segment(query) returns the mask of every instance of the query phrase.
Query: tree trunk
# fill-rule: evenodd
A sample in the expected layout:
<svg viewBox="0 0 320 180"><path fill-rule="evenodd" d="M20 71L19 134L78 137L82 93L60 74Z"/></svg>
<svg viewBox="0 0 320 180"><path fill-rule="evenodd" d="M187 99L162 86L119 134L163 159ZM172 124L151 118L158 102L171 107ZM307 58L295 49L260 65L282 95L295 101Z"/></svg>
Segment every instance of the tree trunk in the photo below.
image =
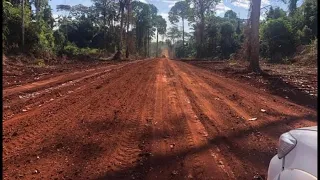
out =
<svg viewBox="0 0 320 180"><path fill-rule="evenodd" d="M183 32L182 37L183 35L182 39L183 37L183 47L182 45L183 49L182 48L183 51L183 56L181 57L185 57L185 47L184 34L184 19L182 16L182 28Z"/></svg>
<svg viewBox="0 0 320 180"><path fill-rule="evenodd" d="M106 12L104 9L103 14L103 19L104 17L103 22L103 31L104 45L105 51L107 48L106 33L106 20L107 22L106 17Z"/></svg>
<svg viewBox="0 0 320 180"><path fill-rule="evenodd" d="M159 51L158 44L158 28L157 31L157 39L156 52L156 57L158 57L158 49Z"/></svg>
<svg viewBox="0 0 320 180"><path fill-rule="evenodd" d="M121 8L121 12L120 27L120 40L119 44L118 51L121 51L122 50L122 46L123 34L123 24L124 16L123 18L124 10L125 9Z"/></svg>
<svg viewBox="0 0 320 180"><path fill-rule="evenodd" d="M127 48L125 46L127 42L127 17L124 13L123 15L124 15L123 29L122 33L123 31L123 35L122 38L124 42L125 40L125 43L122 43L122 47L125 48Z"/></svg>
<svg viewBox="0 0 320 180"><path fill-rule="evenodd" d="M147 56L150 57L150 28L148 28L148 32L147 41Z"/></svg>
<svg viewBox="0 0 320 180"><path fill-rule="evenodd" d="M204 8L202 4L200 4L200 10L201 8L200 12L201 14L200 18L199 31L199 42L197 44L197 57L202 57L203 55L202 51L203 52L202 48L203 46L204 33L205 19L204 12Z"/></svg>
<svg viewBox="0 0 320 180"><path fill-rule="evenodd" d="M120 39L118 44L118 48L116 53L113 58L115 60L121 60L122 52L121 53L122 49L122 45L123 33L123 24L124 16L123 18L124 10L124 5L125 5L123 1L120 1L120 9L119 7L120 13L120 17L121 15L120 22Z"/></svg>
<svg viewBox="0 0 320 180"><path fill-rule="evenodd" d="M175 56L175 39L172 39L172 57L174 60Z"/></svg>
<svg viewBox="0 0 320 180"><path fill-rule="evenodd" d="M126 58L129 58L129 29L130 17L131 9L130 0L128 0L127 11L127 30L126 45Z"/></svg>
<svg viewBox="0 0 320 180"><path fill-rule="evenodd" d="M39 21L39 16L40 18L39 14L40 10L41 3L40 5L40 0L35 0L35 4L36 14L36 20Z"/></svg>
<svg viewBox="0 0 320 180"><path fill-rule="evenodd" d="M250 43L250 52L249 56L250 60L249 70L255 72L260 73L261 71L259 64L259 24L260 12L261 0L252 0L252 5L251 18L250 16L251 22L251 29L250 36L251 34Z"/></svg>
<svg viewBox="0 0 320 180"><path fill-rule="evenodd" d="M145 36L144 39L144 55L146 59L147 56L147 36Z"/></svg>
<svg viewBox="0 0 320 180"><path fill-rule="evenodd" d="M25 32L24 18L24 3L25 5L24 0L22 0L22 28L21 26L22 30L22 47L21 45L22 49L22 52L24 52L24 45L25 34L24 30Z"/></svg>

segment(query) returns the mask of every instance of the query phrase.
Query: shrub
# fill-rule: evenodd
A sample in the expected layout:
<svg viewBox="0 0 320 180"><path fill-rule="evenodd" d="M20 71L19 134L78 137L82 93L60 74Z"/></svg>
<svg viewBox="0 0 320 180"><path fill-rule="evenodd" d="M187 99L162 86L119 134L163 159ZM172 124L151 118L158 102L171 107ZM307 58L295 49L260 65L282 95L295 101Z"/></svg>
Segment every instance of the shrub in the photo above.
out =
<svg viewBox="0 0 320 180"><path fill-rule="evenodd" d="M60 56L61 54L65 44L66 39L64 34L60 31L58 30L53 33L53 34L55 41L54 40L55 44L55 52L57 52Z"/></svg>
<svg viewBox="0 0 320 180"><path fill-rule="evenodd" d="M309 27L305 26L304 27L301 32L300 36L301 40L301 42L303 45L308 44L310 43L313 37L312 31Z"/></svg>
<svg viewBox="0 0 320 180"><path fill-rule="evenodd" d="M220 45L221 49L221 54L222 58L230 58L230 54L235 53L235 52L238 47L237 43L235 40L234 32L235 34L234 26L229 22L225 22L221 24L220 35L221 33Z"/></svg>
<svg viewBox="0 0 320 180"><path fill-rule="evenodd" d="M14 53L19 52L19 50L21 43L21 22L22 18L21 13L21 9L22 8L13 6L12 4L8 2L3 0L3 23L2 21L3 27L2 26L3 43L5 52ZM29 8L25 6L25 33L27 33L27 29L29 28L30 20L31 22L30 16L31 12Z"/></svg>
<svg viewBox="0 0 320 180"><path fill-rule="evenodd" d="M79 51L80 51L78 47L73 43L69 43L64 47L63 52L63 54L65 54L70 57L79 55Z"/></svg>
<svg viewBox="0 0 320 180"><path fill-rule="evenodd" d="M293 54L295 50L295 45L296 41L295 39L295 35L292 30L290 23L286 20L285 20L281 18L277 19L273 19L268 21L264 24L261 27L261 41L262 47L265 52L261 54L263 54L270 58L271 63L272 62L279 62L283 59L282 58Z"/></svg>
<svg viewBox="0 0 320 180"><path fill-rule="evenodd" d="M62 51L62 54L64 54L68 56L69 57L81 59L83 58L87 59L94 58L100 55L101 51L97 49L87 48L79 48L73 43L68 42L68 43L64 48Z"/></svg>

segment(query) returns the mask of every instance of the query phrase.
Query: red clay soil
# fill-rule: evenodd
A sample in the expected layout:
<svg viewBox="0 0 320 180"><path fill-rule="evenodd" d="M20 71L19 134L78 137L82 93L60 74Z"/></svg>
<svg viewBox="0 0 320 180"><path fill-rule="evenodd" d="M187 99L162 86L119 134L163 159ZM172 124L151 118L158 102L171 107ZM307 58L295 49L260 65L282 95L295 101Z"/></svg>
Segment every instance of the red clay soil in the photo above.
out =
<svg viewBox="0 0 320 180"><path fill-rule="evenodd" d="M62 64L54 63L56 64L48 64L44 66L39 66L33 63L28 62L26 57L12 57L5 61L7 62L3 64L3 87L10 87L19 86L26 83L35 81L48 79L54 76L60 75L74 71L76 69L77 71L86 70L90 68L95 68L102 65L117 64L122 62L120 61L66 61ZM22 59L26 62L21 62L20 59ZM2 58L6 58L5 56Z"/></svg>
<svg viewBox="0 0 320 180"><path fill-rule="evenodd" d="M4 88L4 99L3 140L3 179L199 179L253 179L254 175L266 176L269 162L276 152L278 138L283 133L295 128L316 125L316 111L290 102L286 99L268 93L259 89L182 62L165 59L153 59L120 64L113 66L102 66L99 70L87 71L78 74L72 73L38 82L24 84L18 88ZM258 118L254 121L250 121L251 118Z"/></svg>
<svg viewBox="0 0 320 180"><path fill-rule="evenodd" d="M251 73L247 71L248 63L244 61L212 61L190 60L183 60L183 61L193 65L222 75L261 89L269 93L277 95L286 98L291 101L298 104L310 107L310 108L317 109L317 96L318 92L317 85L318 82L317 77L317 66L303 66L295 64L285 65L287 64L272 64L262 61L261 66L263 73L259 75Z"/></svg>

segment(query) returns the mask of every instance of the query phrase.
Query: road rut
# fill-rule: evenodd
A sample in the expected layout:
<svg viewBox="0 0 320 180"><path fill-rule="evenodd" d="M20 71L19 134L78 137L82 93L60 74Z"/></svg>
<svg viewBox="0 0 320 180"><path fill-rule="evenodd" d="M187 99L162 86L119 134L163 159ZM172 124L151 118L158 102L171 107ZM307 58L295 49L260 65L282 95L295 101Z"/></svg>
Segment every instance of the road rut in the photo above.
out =
<svg viewBox="0 0 320 180"><path fill-rule="evenodd" d="M280 97L272 95L258 89L183 62L163 58L138 61L125 65L117 65L79 73L55 77L44 82L34 82L15 89L4 88L3 149L3 171L4 179L251 179L256 175L266 176L269 161L276 153L278 139L281 134L294 128L316 125L317 113L313 110L293 103ZM60 85L70 81L75 83L68 85ZM26 90L31 96L25 96Z"/></svg>

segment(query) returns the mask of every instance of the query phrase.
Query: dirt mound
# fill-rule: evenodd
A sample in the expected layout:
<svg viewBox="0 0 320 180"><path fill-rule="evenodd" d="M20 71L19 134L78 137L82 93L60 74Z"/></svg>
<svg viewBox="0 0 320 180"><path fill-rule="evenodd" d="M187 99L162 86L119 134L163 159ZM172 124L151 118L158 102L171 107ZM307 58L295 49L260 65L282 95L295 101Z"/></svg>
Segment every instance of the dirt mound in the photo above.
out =
<svg viewBox="0 0 320 180"><path fill-rule="evenodd" d="M318 52L317 46L317 42L315 40L314 44L307 45L301 46L297 48L297 51L292 59L292 63L293 61L295 65L304 66L309 66L316 67L318 62L317 60L318 60L317 56Z"/></svg>

